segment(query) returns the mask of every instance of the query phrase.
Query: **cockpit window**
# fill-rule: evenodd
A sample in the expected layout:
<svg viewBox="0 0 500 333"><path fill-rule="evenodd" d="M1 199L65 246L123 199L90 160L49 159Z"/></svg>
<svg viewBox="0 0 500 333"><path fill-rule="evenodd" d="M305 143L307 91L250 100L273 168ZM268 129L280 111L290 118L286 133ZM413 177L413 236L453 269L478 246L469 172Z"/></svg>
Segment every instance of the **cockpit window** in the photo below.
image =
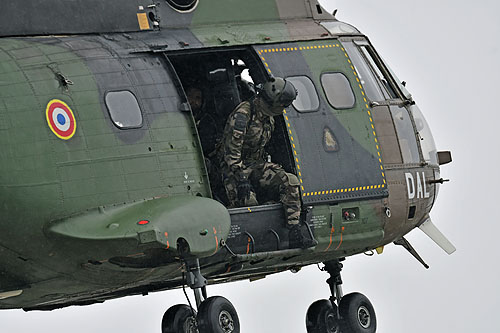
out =
<svg viewBox="0 0 500 333"><path fill-rule="evenodd" d="M348 34L352 35L353 34L360 34L360 32L354 27L348 24L338 21L329 21L325 22L321 22L320 24L328 30L331 34L335 35Z"/></svg>
<svg viewBox="0 0 500 333"><path fill-rule="evenodd" d="M293 84L297 90L297 97L292 104L295 109L299 112L310 112L317 111L319 107L319 98L313 83L309 77L305 76L297 76L293 77L289 77L286 79Z"/></svg>
<svg viewBox="0 0 500 333"><path fill-rule="evenodd" d="M142 114L136 97L129 91L114 91L106 93L105 102L113 122L119 129L136 128L142 126Z"/></svg>
<svg viewBox="0 0 500 333"><path fill-rule="evenodd" d="M367 60L370 64L374 73L382 84L389 96L394 99L398 98L397 94L394 87L392 86L390 78L385 73L382 65L376 59L373 51L370 46L366 45L361 45L360 48L363 54Z"/></svg>
<svg viewBox="0 0 500 333"><path fill-rule="evenodd" d="M427 122L423 115L421 111L416 105L412 105L410 109L414 119L416 129L418 134L417 137L419 140L424 160L427 164L438 165L437 155L437 151L434 140Z"/></svg>
<svg viewBox="0 0 500 333"><path fill-rule="evenodd" d="M379 101L386 100L368 64L364 59L361 54L359 50L353 42L343 42L343 46L346 48L347 52L355 67L358 76L362 84L369 99L373 101Z"/></svg>
<svg viewBox="0 0 500 333"><path fill-rule="evenodd" d="M414 128L410 117L407 108L391 105L390 109L398 137L398 140L403 158L403 162L406 164L411 164L420 163L420 157L416 139L415 129Z"/></svg>
<svg viewBox="0 0 500 333"><path fill-rule="evenodd" d="M326 96L330 104L336 109L348 109L353 107L355 103L355 97L351 86L349 81L346 76L342 73L325 73L321 75L321 83Z"/></svg>
<svg viewBox="0 0 500 333"><path fill-rule="evenodd" d="M411 99L412 97L408 90L406 88L403 84L402 81L400 81L396 75L383 59L382 60L386 67L395 81L398 87L403 94L407 99Z"/></svg>

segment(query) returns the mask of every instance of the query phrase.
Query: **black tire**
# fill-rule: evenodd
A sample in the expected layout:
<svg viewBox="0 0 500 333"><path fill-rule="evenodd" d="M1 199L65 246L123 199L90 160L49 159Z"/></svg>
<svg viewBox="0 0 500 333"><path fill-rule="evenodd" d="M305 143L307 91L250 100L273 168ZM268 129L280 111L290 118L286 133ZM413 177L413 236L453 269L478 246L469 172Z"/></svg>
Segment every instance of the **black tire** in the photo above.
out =
<svg viewBox="0 0 500 333"><path fill-rule="evenodd" d="M197 317L199 332L202 333L240 333L240 328L239 319L235 309L231 303L226 298L219 296L215 296L209 298L202 302L199 308L199 312Z"/></svg>
<svg viewBox="0 0 500 333"><path fill-rule="evenodd" d="M339 306L339 313L341 318L340 323L342 332L349 333L375 333L377 324L375 312L373 306L365 295L358 293L352 293L344 296L341 300Z"/></svg>
<svg viewBox="0 0 500 333"><path fill-rule="evenodd" d="M196 327L196 311L189 306L182 304L178 304L168 309L165 313L162 320L162 333L197 333L198 331Z"/></svg>
<svg viewBox="0 0 500 333"><path fill-rule="evenodd" d="M307 312L306 319L306 328L308 333L339 333L340 331L339 326L337 306L328 300L324 299L315 302L310 306Z"/></svg>

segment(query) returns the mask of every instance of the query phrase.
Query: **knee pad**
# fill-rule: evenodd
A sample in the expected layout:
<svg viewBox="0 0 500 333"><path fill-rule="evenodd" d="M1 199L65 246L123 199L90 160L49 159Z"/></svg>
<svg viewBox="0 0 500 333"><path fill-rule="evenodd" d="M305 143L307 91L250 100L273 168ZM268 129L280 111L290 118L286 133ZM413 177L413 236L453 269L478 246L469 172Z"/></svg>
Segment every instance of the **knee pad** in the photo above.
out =
<svg viewBox="0 0 500 333"><path fill-rule="evenodd" d="M297 176L293 174L285 172L285 174L289 184L293 186L299 186L300 184L300 182Z"/></svg>

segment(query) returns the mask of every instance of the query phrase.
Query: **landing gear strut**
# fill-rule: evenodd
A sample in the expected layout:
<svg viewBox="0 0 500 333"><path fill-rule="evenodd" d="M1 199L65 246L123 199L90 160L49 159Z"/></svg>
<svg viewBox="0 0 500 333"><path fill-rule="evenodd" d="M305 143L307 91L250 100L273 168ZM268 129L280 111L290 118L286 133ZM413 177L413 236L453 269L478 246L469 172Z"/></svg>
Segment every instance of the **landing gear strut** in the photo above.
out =
<svg viewBox="0 0 500 333"><path fill-rule="evenodd" d="M330 278L327 280L331 293L331 297L327 300L325 299L314 302L308 309L306 319L306 327L308 333L376 333L376 318L373 306L365 295L358 293L353 293L343 296L342 286L341 271L343 266L338 259L333 261L325 262L324 270L330 274Z"/></svg>
<svg viewBox="0 0 500 333"><path fill-rule="evenodd" d="M162 321L162 333L240 333L240 328L239 319L235 309L231 303L225 298L220 296L215 296L208 298L206 290L207 281L202 275L200 270L199 261L197 259L190 261L186 261L186 284L193 289L195 297L198 314L191 306L185 305L176 305L167 310Z"/></svg>

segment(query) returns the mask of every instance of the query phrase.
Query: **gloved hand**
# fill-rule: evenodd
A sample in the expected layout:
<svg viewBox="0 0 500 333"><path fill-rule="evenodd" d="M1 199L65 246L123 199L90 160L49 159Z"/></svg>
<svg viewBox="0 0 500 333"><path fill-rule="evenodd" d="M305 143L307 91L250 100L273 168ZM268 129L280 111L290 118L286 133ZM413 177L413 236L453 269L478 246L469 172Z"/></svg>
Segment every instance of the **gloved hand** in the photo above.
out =
<svg viewBox="0 0 500 333"><path fill-rule="evenodd" d="M252 187L250 183L246 177L241 177L237 186L237 190L238 200L242 201L250 199L250 195L252 190Z"/></svg>

